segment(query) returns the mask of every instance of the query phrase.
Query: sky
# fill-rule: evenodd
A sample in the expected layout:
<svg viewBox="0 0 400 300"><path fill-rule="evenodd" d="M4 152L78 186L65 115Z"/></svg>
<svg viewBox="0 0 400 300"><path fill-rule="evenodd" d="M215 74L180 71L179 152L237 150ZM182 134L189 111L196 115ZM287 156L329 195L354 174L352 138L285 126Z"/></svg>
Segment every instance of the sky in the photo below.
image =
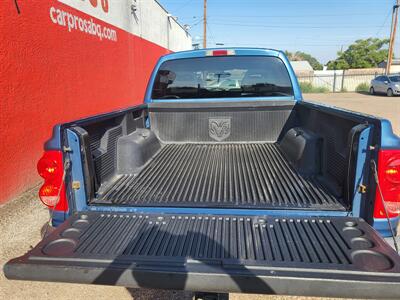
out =
<svg viewBox="0 0 400 300"><path fill-rule="evenodd" d="M306 52L316 57L320 62L325 63L337 57L337 52L341 49L345 50L354 40L372 37L390 38L391 12L395 0L208 0L208 22L207 47L214 47L222 42L223 46L247 46L273 48L282 50ZM203 0L158 0L172 15L178 17L178 23L190 25L190 33L194 42L202 45L203 35ZM400 40L396 35L395 53L396 57L400 56Z"/></svg>

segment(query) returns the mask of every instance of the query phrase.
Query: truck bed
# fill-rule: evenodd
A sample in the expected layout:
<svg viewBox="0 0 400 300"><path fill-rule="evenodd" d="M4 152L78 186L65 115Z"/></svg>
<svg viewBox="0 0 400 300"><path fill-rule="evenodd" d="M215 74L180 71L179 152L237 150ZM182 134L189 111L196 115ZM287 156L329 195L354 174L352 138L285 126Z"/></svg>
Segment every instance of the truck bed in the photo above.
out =
<svg viewBox="0 0 400 300"><path fill-rule="evenodd" d="M278 145L274 143L236 143L224 144L177 143L164 145L138 174L124 174L118 176L100 192L95 203L111 203L121 205L150 206L209 207L230 207L238 208L281 209L345 210L344 204L330 193L313 177L304 177L297 172L285 158Z"/></svg>

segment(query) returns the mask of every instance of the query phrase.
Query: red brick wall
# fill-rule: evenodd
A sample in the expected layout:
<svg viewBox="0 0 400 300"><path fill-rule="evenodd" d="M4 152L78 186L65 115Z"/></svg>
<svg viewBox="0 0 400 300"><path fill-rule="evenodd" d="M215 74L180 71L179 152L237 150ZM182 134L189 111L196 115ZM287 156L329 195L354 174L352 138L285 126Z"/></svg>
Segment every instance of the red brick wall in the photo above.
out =
<svg viewBox="0 0 400 300"><path fill-rule="evenodd" d="M18 0L21 13L18 15L14 1L0 1L0 98L0 169L1 173L0 188L0 203L4 203L41 180L36 171L36 163L42 154L44 141L49 138L54 124L141 103L149 75L158 57L169 51L164 48L125 31L112 26L61 3L55 0ZM95 36L78 31L69 31L55 23L50 16L51 6L84 18L91 18L98 24L115 30L117 34L117 41L101 40Z"/></svg>

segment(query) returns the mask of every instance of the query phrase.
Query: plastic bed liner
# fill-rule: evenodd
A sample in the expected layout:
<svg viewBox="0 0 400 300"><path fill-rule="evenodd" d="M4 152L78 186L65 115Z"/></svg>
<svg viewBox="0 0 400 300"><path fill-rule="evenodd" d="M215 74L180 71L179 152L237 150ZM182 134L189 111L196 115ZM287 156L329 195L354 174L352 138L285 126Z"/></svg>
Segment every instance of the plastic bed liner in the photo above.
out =
<svg viewBox="0 0 400 300"><path fill-rule="evenodd" d="M312 209L319 210L346 210L341 202L331 194L314 178L307 178L300 175L287 161L275 143L262 143L242 144L235 144L167 144L162 149L137 175L129 174L121 175L99 195L97 203L110 203L122 205L149 206L210 207Z"/></svg>
<svg viewBox="0 0 400 300"><path fill-rule="evenodd" d="M290 295L333 296L379 298L397 298L400 293L400 258L364 220L356 218L344 217L320 218L276 218L265 216L242 217L244 216L141 214L125 213L113 214L90 212L73 215L32 250L25 255L10 261L3 268L8 279L36 280L117 285L132 287L183 289L197 291L271 293Z"/></svg>

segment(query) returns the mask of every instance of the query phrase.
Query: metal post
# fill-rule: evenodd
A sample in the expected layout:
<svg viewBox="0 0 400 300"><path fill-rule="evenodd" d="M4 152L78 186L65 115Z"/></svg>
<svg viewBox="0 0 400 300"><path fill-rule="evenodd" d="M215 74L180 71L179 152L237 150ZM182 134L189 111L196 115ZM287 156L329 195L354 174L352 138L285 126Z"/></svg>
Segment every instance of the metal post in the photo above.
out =
<svg viewBox="0 0 400 300"><path fill-rule="evenodd" d="M341 92L345 91L344 90L344 86L345 72L347 70L343 70L342 76L341 87Z"/></svg>
<svg viewBox="0 0 400 300"><path fill-rule="evenodd" d="M333 86L333 93L335 93L336 87L336 70L334 70Z"/></svg>
<svg viewBox="0 0 400 300"><path fill-rule="evenodd" d="M392 62L393 52L394 45L395 41L396 32L398 19L398 10L400 2L400 0L397 0L396 3L397 4L393 6L392 18L391 31L389 45L388 57L385 71L386 75L390 74L390 70Z"/></svg>
<svg viewBox="0 0 400 300"><path fill-rule="evenodd" d="M170 16L167 16L167 48L169 51L170 47Z"/></svg>
<svg viewBox="0 0 400 300"><path fill-rule="evenodd" d="M203 48L207 48L207 0L204 0L204 11L203 28Z"/></svg>

